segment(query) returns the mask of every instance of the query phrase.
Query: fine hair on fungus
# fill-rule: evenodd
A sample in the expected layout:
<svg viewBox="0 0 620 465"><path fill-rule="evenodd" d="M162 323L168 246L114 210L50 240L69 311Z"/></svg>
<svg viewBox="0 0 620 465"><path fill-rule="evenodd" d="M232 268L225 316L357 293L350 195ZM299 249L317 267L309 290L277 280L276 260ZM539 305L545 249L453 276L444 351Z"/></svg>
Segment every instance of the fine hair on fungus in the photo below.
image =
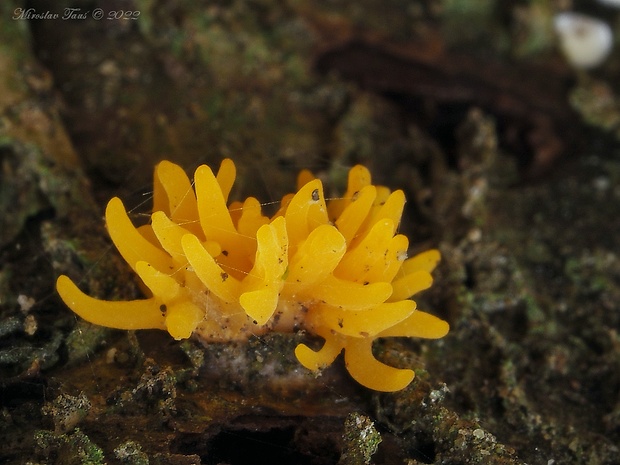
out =
<svg viewBox="0 0 620 465"><path fill-rule="evenodd" d="M85 294L65 275L58 277L57 289L62 299L74 312L91 323L118 329L165 329L176 339L188 338L193 334L204 342L242 340L271 331L286 332L305 330L324 339L323 347L316 352L304 344L296 346L295 355L303 367L316 371L330 365L342 351L347 371L360 384L377 391L397 391L407 386L414 378L413 370L394 368L376 360L372 352L373 340L386 337L442 338L450 328L445 321L417 309L413 295L431 286L433 280L430 274L440 259L439 251L433 249L407 259L408 238L396 232L405 203L404 192L373 185L367 168L358 164L349 171L347 189L343 197L326 202L321 181L305 170L298 175L298 192L283 197L278 211L270 218L262 214L260 202L251 196L242 202L229 202L228 198L237 174L233 160L224 159L216 175L206 164L196 168L193 184L181 167L168 161L161 161L155 168L151 223L135 228L121 200L115 197L108 202L105 215L109 235L123 258L141 279L148 298L126 302L98 300Z"/></svg>

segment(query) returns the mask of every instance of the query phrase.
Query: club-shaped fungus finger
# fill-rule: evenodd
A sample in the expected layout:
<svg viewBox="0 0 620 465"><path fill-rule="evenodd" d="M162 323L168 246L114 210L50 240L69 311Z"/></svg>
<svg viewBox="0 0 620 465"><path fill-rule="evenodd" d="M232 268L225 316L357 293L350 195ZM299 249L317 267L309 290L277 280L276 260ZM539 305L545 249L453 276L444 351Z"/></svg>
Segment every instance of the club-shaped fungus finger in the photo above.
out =
<svg viewBox="0 0 620 465"><path fill-rule="evenodd" d="M293 285L297 284L301 286L310 286L316 283L320 283L330 275L338 264L346 251L346 242L343 236L333 226L327 225L321 225L310 233L308 237L301 245L292 259L288 269L287 281Z"/></svg>
<svg viewBox="0 0 620 465"><path fill-rule="evenodd" d="M202 165L196 170L194 178L200 223L206 239L217 241L225 248L233 244L237 233L226 204L226 199L215 176L210 168L206 165Z"/></svg>
<svg viewBox="0 0 620 465"><path fill-rule="evenodd" d="M165 251L157 247L143 237L130 220L120 199L116 197L109 201L106 211L106 225L111 238L120 253L128 264L135 270L136 263L139 261L146 261L156 268L161 271L169 271L173 269L171 258Z"/></svg>
<svg viewBox="0 0 620 465"><path fill-rule="evenodd" d="M190 301L185 300L169 306L167 308L165 325L170 335L177 340L189 338L204 317L205 312Z"/></svg>
<svg viewBox="0 0 620 465"><path fill-rule="evenodd" d="M236 178L236 168L234 162L230 159L224 159L221 163L217 174L216 179L220 187L221 192L225 202L227 201L233 186L234 182Z"/></svg>
<svg viewBox="0 0 620 465"><path fill-rule="evenodd" d="M189 231L194 232L199 229L197 203L196 198L189 179L184 170L179 166L168 161L162 161L156 166L154 179L155 177L153 208L153 212L162 211L176 223L181 225L185 225Z"/></svg>
<svg viewBox="0 0 620 465"><path fill-rule="evenodd" d="M431 339L436 339L444 337L449 331L449 324L445 321L435 316L420 310L415 310L408 318L392 327L382 331L377 337L415 337Z"/></svg>
<svg viewBox="0 0 620 465"><path fill-rule="evenodd" d="M345 364L352 377L359 383L373 390L385 392L392 392L400 390L406 387L413 380L415 373L409 369L399 369L384 364L376 359L372 353L372 338L358 338L348 341L345 350Z"/></svg>
<svg viewBox="0 0 620 465"><path fill-rule="evenodd" d="M436 249L432 249L418 254L404 261L399 274L410 274L422 270L430 273L435 269L441 258L440 252Z"/></svg>
<svg viewBox="0 0 620 465"><path fill-rule="evenodd" d="M345 238L348 244L354 239L360 228L366 219L370 211L376 196L376 186L369 185L364 187L351 201L343 210L341 214L334 221L335 225Z"/></svg>
<svg viewBox="0 0 620 465"><path fill-rule="evenodd" d="M354 311L354 310L335 308L330 306L318 304L309 316L309 320L317 326L323 326L328 328L337 333L352 337L371 337L401 322L409 317L415 310L416 306L415 302L408 300L397 302L380 304L370 309Z"/></svg>
<svg viewBox="0 0 620 465"><path fill-rule="evenodd" d="M389 299L391 301L397 301L406 299L428 288L432 285L433 279L429 272L422 270L398 278L392 282L393 292Z"/></svg>
<svg viewBox="0 0 620 465"><path fill-rule="evenodd" d="M240 282L235 278L222 269L215 259L205 248L196 236L187 233L182 239L182 246L189 263L200 280L208 290L216 295L225 302L234 302L238 300L240 292Z"/></svg>
<svg viewBox="0 0 620 465"><path fill-rule="evenodd" d="M119 329L129 330L144 329L166 329L164 314L161 307L162 303L154 298L129 301L106 301L93 298L83 293L67 276L61 275L57 281L57 291L63 300L71 310L88 322L102 326Z"/></svg>
<svg viewBox="0 0 620 465"><path fill-rule="evenodd" d="M327 224L328 220L322 185L320 180L316 179L309 182L298 191L290 201L285 213L286 224L289 237L291 244L297 244L306 239L311 231L322 224Z"/></svg>
<svg viewBox="0 0 620 465"><path fill-rule="evenodd" d="M353 310L361 310L371 308L385 301L392 294L392 287L390 283L382 282L367 284L368 285L337 278L330 274L322 283L321 286L316 286L312 291L316 301L322 301L332 306L346 308Z"/></svg>

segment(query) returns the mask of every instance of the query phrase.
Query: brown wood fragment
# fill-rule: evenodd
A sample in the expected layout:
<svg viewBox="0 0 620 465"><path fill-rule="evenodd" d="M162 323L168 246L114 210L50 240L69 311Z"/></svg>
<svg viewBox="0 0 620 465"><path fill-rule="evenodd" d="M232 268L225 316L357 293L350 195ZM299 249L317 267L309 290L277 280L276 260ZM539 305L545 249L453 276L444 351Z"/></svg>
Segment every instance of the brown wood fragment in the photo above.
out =
<svg viewBox="0 0 620 465"><path fill-rule="evenodd" d="M311 22L322 38L320 49L316 53L315 66L320 73L335 73L345 79L356 82L367 90L402 99L414 99L422 103L415 111L421 113L423 106L466 107L476 106L493 115L497 120L503 144L518 155L526 176L535 177L545 173L561 155L565 154L574 142L568 139L580 120L568 103L567 94L573 83L572 75L565 66L551 62L538 64L502 61L497 56L482 56L463 52L447 51L438 37L406 43L396 43L375 34L357 31L342 24L312 18Z"/></svg>

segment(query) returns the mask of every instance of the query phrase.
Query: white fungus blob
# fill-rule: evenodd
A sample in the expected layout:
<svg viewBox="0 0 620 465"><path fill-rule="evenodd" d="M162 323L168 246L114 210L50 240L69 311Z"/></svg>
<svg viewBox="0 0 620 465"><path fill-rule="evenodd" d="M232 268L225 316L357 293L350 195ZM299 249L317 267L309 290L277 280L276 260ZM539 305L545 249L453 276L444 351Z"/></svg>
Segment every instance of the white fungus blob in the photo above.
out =
<svg viewBox="0 0 620 465"><path fill-rule="evenodd" d="M555 30L559 37L561 49L569 63L576 68L587 69L598 66L606 59L610 52L613 44L612 30L608 24L596 18L573 12L558 13L554 18L554 24Z"/></svg>

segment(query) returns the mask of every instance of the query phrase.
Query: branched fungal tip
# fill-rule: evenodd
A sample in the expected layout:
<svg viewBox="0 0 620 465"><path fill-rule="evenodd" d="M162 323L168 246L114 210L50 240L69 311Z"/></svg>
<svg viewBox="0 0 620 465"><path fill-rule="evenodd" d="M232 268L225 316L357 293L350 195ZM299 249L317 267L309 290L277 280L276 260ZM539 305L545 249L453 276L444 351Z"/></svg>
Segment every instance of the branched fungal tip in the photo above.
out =
<svg viewBox="0 0 620 465"><path fill-rule="evenodd" d="M305 170L298 178L298 191L283 198L280 209L272 218L263 215L259 201L251 197L242 202L229 202L228 197L236 176L235 163L226 158L216 175L204 164L195 171L193 187L182 167L164 160L155 167L153 210L150 224L135 228L119 198L113 198L108 204L105 217L110 237L123 257L141 279L149 295L144 299L125 302L97 300L85 294L65 275L58 278L57 289L64 302L77 314L91 323L119 329L165 329L176 339L188 338L193 334L205 341L241 340L270 331L291 332L300 328L324 338L324 346L316 352L303 344L297 346L295 354L302 366L315 371L330 365L343 350L347 370L356 381L375 391L396 391L405 388L414 378L413 370L393 368L376 360L372 352L373 340L384 337L442 338L450 328L445 321L417 309L411 297L432 285L431 273L440 259L439 251L433 249L407 259L408 238L396 232L403 210L405 199L403 192L372 185L369 171L359 164L350 170L347 190L343 197L326 203L321 182Z"/></svg>

